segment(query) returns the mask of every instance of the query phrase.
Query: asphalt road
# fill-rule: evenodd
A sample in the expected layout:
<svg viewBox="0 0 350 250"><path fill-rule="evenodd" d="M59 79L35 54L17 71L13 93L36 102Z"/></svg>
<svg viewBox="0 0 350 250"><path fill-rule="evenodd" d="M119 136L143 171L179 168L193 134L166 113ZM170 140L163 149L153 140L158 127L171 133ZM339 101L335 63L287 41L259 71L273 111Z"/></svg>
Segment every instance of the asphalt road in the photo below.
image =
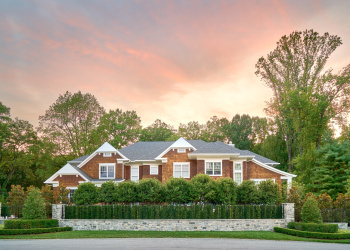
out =
<svg viewBox="0 0 350 250"><path fill-rule="evenodd" d="M134 238L130 239L60 239L38 240L0 240L0 250L31 249L72 249L76 250L83 249L135 249L198 249L202 250L209 249L245 249L288 250L310 250L308 249L327 250L350 249L350 246L346 244L320 243L306 242L282 241L255 240L235 239L186 239L182 238L178 239L174 238Z"/></svg>

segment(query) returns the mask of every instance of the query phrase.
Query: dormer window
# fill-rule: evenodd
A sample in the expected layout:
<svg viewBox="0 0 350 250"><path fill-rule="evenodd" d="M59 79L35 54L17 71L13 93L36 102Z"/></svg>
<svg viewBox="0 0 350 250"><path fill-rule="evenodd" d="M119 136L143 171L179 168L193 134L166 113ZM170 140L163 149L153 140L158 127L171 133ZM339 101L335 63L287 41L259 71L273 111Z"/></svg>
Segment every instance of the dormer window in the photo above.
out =
<svg viewBox="0 0 350 250"><path fill-rule="evenodd" d="M111 157L112 155L112 153L108 152L110 153L106 152L104 154L103 152L103 157Z"/></svg>
<svg viewBox="0 0 350 250"><path fill-rule="evenodd" d="M186 153L186 149L179 149L181 148L177 149L177 152L180 153Z"/></svg>

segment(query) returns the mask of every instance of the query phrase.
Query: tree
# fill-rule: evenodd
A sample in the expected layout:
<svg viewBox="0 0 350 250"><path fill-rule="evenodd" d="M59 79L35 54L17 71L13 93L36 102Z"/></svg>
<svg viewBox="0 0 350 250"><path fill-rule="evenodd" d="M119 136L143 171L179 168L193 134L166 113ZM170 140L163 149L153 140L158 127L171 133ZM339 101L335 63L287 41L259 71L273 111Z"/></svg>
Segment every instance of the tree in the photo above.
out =
<svg viewBox="0 0 350 250"><path fill-rule="evenodd" d="M115 193L117 189L117 185L112 181L107 181L102 184L100 189L99 190L100 194L100 198L101 202L110 204L114 202L115 202Z"/></svg>
<svg viewBox="0 0 350 250"><path fill-rule="evenodd" d="M271 179L268 179L268 180L260 182L258 186L258 197L259 203L266 204L280 204L282 199L281 195L281 191L278 184L273 182Z"/></svg>
<svg viewBox="0 0 350 250"><path fill-rule="evenodd" d="M158 119L153 123L153 124L141 130L140 141L168 141L174 138L175 133L174 132L174 128Z"/></svg>
<svg viewBox="0 0 350 250"><path fill-rule="evenodd" d="M256 186L254 181L249 180L245 180L238 186L237 191L237 199L238 203L243 204L255 204L258 200L258 191L257 186Z"/></svg>
<svg viewBox="0 0 350 250"><path fill-rule="evenodd" d="M320 209L316 200L315 198L309 197L304 204L302 208L301 214L301 218L303 222L310 223L322 223L322 218Z"/></svg>
<svg viewBox="0 0 350 250"><path fill-rule="evenodd" d="M144 179L140 180L138 184L137 191L138 201L148 203L158 203L163 201L164 200L163 191L163 187L161 183L158 179L154 178L147 178L149 179Z"/></svg>
<svg viewBox="0 0 350 250"><path fill-rule="evenodd" d="M307 186L308 190L317 194L317 195L327 192L334 200L338 195L338 193L346 193L347 181L349 177L350 173L350 141L347 140L340 143L334 142L335 143L326 144L319 149L316 154L316 166L313 170L311 181Z"/></svg>
<svg viewBox="0 0 350 250"><path fill-rule="evenodd" d="M76 205L89 205L97 203L100 201L99 191L97 187L92 183L90 182L86 182L79 185L77 190L74 192L73 196L73 200Z"/></svg>
<svg viewBox="0 0 350 250"><path fill-rule="evenodd" d="M24 202L26 195L22 186L18 185L11 185L11 190L7 199L7 204L10 205L17 206L21 206L25 203Z"/></svg>
<svg viewBox="0 0 350 250"><path fill-rule="evenodd" d="M118 184L116 194L115 192L115 197L114 199L118 202L129 204L131 203L138 202L137 189L138 183L131 181L125 181Z"/></svg>
<svg viewBox="0 0 350 250"><path fill-rule="evenodd" d="M214 203L219 204L234 204L236 203L237 195L237 185L233 180L232 178L219 178L221 179L217 180L215 184L216 188L215 197L213 197Z"/></svg>
<svg viewBox="0 0 350 250"><path fill-rule="evenodd" d="M31 188L29 191L27 196L24 202L23 213L23 219L46 219L45 201L39 189L37 188Z"/></svg>
<svg viewBox="0 0 350 250"><path fill-rule="evenodd" d="M180 123L178 131L178 135L181 137L182 137L187 140L196 140L201 139L204 128L204 125L198 124L200 123L196 121L192 121L187 124L184 124Z"/></svg>
<svg viewBox="0 0 350 250"><path fill-rule="evenodd" d="M165 201L169 203L174 203L185 204L189 202L190 200L190 189L189 184L187 180L183 178L176 178L172 177L164 184Z"/></svg>
<svg viewBox="0 0 350 250"><path fill-rule="evenodd" d="M68 195L70 192L70 190L66 188L64 184L60 183L58 187L55 189L53 194L54 198L54 202L57 204L70 204L70 199L69 201Z"/></svg>
<svg viewBox="0 0 350 250"><path fill-rule="evenodd" d="M190 187L190 195L192 199L195 203L212 201L213 195L214 192L215 194L215 190L213 188L214 183L213 185L214 180L208 175L202 174L197 174L196 176L191 179L189 183Z"/></svg>
<svg viewBox="0 0 350 250"><path fill-rule="evenodd" d="M94 95L87 93L83 95L80 91L73 94L67 91L65 94L59 96L55 103L51 105L44 115L39 117L39 131L50 141L57 145L57 152L63 155L70 154L75 156L79 156L91 153L98 145L92 145L91 131L97 128L100 119L104 112L104 108L100 106L100 105Z"/></svg>
<svg viewBox="0 0 350 250"><path fill-rule="evenodd" d="M322 36L312 30L307 30L303 32L296 31L288 36L283 36L279 41L276 48L265 57L261 57L256 64L256 75L260 77L273 91L273 97L266 108L266 112L280 121L281 128L285 137L288 154L289 168L289 172L293 172L293 160L298 157L302 157L306 153L313 150L312 145L319 147L321 143L322 136L327 127L330 120L334 118L339 120L349 111L348 99L350 79L350 65L346 66L342 71L337 74L333 74L331 70L324 71L325 64L332 52L343 43L339 37L330 35L326 33ZM297 170L306 184L310 176L310 172L307 168L313 167L312 162L308 161L302 161L305 165L297 164Z"/></svg>
<svg viewBox="0 0 350 250"><path fill-rule="evenodd" d="M253 144L253 122L252 118L248 115L245 114L243 115L236 114L232 119L230 123L226 124L224 128L227 138L238 148L242 150L250 150Z"/></svg>
<svg viewBox="0 0 350 250"><path fill-rule="evenodd" d="M104 141L109 141L111 145L118 149L124 146L134 143L138 140L140 134L141 128L141 119L137 115L135 111L129 111L123 112L120 108L115 110L111 110L107 113L103 114L96 129L92 131L92 140L97 141L93 144L100 144L102 145Z"/></svg>

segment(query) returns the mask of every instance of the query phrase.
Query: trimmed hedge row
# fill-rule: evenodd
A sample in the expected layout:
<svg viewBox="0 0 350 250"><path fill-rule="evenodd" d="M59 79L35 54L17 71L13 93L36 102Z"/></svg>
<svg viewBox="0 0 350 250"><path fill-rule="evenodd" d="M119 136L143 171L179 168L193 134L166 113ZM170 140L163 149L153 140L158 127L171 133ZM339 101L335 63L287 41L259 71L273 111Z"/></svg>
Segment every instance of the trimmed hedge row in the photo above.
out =
<svg viewBox="0 0 350 250"><path fill-rule="evenodd" d="M24 229L43 228L50 228L59 227L58 220L52 219L40 219L26 220L16 219L12 219L10 220L6 220L4 224L4 229Z"/></svg>
<svg viewBox="0 0 350 250"><path fill-rule="evenodd" d="M148 206L144 205L93 205L88 206L65 206L65 218L68 219L282 219L282 205L216 205L214 209L214 205L192 205L188 206L174 205L152 205Z"/></svg>
<svg viewBox="0 0 350 250"><path fill-rule="evenodd" d="M291 229L278 227L274 227L274 231L280 233L282 233L295 236L310 238L325 239L350 239L350 233L328 233L314 232L302 231Z"/></svg>
<svg viewBox="0 0 350 250"><path fill-rule="evenodd" d="M292 229L303 231L315 232L332 233L337 233L338 231L338 225L336 224L317 223L312 223L294 222L289 222L287 226L287 228Z"/></svg>
<svg viewBox="0 0 350 250"><path fill-rule="evenodd" d="M23 229L6 229L0 230L0 235L13 235L30 234L35 234L48 233L57 232L68 231L72 231L72 227L54 227L50 228L41 228Z"/></svg>

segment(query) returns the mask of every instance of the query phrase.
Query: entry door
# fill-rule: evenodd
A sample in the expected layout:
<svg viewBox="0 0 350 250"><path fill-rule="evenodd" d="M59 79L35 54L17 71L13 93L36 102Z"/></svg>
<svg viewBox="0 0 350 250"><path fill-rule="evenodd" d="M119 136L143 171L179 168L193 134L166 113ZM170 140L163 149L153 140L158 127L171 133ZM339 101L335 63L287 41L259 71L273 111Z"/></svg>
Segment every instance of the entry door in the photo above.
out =
<svg viewBox="0 0 350 250"><path fill-rule="evenodd" d="M139 166L131 166L131 181L138 181L139 179Z"/></svg>

